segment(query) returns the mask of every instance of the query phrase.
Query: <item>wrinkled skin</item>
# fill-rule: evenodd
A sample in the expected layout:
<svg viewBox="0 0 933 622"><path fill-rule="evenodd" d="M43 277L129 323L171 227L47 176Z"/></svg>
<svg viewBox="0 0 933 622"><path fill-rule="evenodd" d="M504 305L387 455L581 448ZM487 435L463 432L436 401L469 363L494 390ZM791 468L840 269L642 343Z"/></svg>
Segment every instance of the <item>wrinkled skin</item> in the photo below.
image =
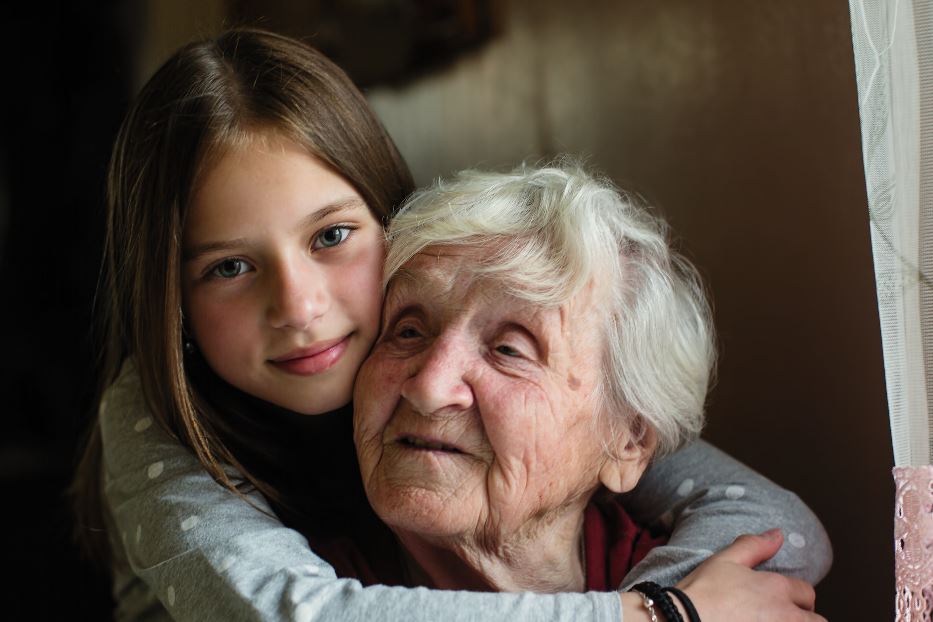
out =
<svg viewBox="0 0 933 622"><path fill-rule="evenodd" d="M480 249L430 248L413 258L391 284L387 294L382 333L358 377L355 395L355 434L361 470L371 503L382 519L391 526L422 569L449 570L458 558L465 571L450 581L449 587L494 587L498 589L583 589L579 549L584 507L601 483L625 490L635 485L650 454L623 434L614 437L614 452L606 452L610 433L604 417L597 417L596 391L603 353L596 288L587 288L559 308L540 308L506 294L497 281L474 279L468 267ZM433 584L442 579L434 573Z"/></svg>

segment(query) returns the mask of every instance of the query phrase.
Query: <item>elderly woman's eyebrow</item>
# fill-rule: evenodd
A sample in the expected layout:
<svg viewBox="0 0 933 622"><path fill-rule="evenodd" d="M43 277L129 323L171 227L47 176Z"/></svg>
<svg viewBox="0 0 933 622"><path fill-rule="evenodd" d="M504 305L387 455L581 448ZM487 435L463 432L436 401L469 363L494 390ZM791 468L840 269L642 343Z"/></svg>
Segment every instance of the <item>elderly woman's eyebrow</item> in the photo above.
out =
<svg viewBox="0 0 933 622"><path fill-rule="evenodd" d="M405 268L400 268L392 277L388 283L384 299L384 304L382 316L382 329L384 330L396 322L401 315L410 311L414 308L422 309L423 296L416 296L412 290L418 290L418 281L413 273ZM417 302L412 303L413 299Z"/></svg>
<svg viewBox="0 0 933 622"><path fill-rule="evenodd" d="M428 275L422 270L414 270L402 265L392 276L387 283L386 294L386 304L388 305L390 296L399 296L403 293L410 293L421 298L429 297L442 298L449 296L455 286L459 271L454 271L442 275L437 271L431 271Z"/></svg>
<svg viewBox="0 0 933 622"><path fill-rule="evenodd" d="M405 267L401 267L391 277L387 283L385 295L385 306L388 307L393 303L397 303L401 296L416 285L418 281L413 273Z"/></svg>

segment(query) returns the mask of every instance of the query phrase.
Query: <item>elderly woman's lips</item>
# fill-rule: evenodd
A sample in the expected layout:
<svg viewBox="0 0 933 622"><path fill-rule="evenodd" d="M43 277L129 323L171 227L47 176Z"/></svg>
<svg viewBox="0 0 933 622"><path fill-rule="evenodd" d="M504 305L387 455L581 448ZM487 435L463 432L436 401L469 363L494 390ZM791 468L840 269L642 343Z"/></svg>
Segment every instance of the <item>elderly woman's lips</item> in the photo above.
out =
<svg viewBox="0 0 933 622"><path fill-rule="evenodd" d="M440 442L431 440L408 436L402 436L397 441L398 443L413 449L419 449L433 451L439 451L455 453L463 453L457 447Z"/></svg>

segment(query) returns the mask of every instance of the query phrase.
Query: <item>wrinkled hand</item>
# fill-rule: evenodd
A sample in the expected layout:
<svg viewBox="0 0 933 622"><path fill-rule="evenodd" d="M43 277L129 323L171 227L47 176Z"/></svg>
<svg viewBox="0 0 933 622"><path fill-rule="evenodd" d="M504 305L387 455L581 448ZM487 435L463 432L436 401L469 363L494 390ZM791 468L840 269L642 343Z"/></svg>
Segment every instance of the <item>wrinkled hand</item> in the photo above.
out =
<svg viewBox="0 0 933 622"><path fill-rule="evenodd" d="M751 570L756 566L774 556L783 545L783 534L776 528L759 535L742 535L733 544L711 557L677 585L690 597L703 622L826 622L822 616L814 613L815 593L812 587L804 581L768 572Z"/></svg>

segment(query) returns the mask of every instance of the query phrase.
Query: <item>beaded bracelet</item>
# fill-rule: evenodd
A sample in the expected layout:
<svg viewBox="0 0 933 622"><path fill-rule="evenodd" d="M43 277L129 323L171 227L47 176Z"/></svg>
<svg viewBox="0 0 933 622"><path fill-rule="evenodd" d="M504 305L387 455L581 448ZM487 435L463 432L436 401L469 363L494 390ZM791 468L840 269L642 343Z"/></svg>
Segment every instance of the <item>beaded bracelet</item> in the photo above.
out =
<svg viewBox="0 0 933 622"><path fill-rule="evenodd" d="M689 598L683 591L675 587L663 587L662 590L675 596L682 604L686 612L690 622L701 622L699 615L691 600Z"/></svg>
<svg viewBox="0 0 933 622"><path fill-rule="evenodd" d="M648 597L658 608L667 622L684 622L683 619L671 598L658 584L650 581L646 581L633 586L632 589L637 591ZM649 611L652 615L652 622L656 622L652 608L649 606ZM648 605L647 599L644 604Z"/></svg>
<svg viewBox="0 0 933 622"><path fill-rule="evenodd" d="M659 622L659 620L654 609L654 602L648 595L643 592L637 592L642 597L644 605L648 612L650 617L651 622Z"/></svg>

